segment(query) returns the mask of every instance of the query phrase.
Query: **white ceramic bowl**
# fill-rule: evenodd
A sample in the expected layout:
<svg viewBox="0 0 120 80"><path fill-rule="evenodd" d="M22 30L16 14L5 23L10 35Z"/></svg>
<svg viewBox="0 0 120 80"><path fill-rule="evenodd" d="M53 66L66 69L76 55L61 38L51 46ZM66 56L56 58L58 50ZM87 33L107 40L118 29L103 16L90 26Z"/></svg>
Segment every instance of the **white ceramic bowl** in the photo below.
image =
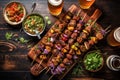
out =
<svg viewBox="0 0 120 80"><path fill-rule="evenodd" d="M6 22L11 25L18 25L19 24L22 23L23 20L23 21L26 15L26 10L25 7L23 6L23 4L21 4L20 2L15 2L15 1L10 2L5 6L5 8L3 9L3 15ZM14 6L16 6L15 4L19 5L20 6L20 9L18 9L19 7L16 7L16 8L12 8L14 4ZM12 13L12 11L15 11L15 9L18 9L18 12L17 11L13 13L12 17L9 14L11 14ZM17 13L21 13L19 12L22 9L23 12L22 12L23 14L21 14L21 18L20 15L18 15ZM14 18L15 21L10 20L10 18ZM16 21L19 16L20 19L18 21ZM10 10L9 8L11 8ZM16 17L17 15L18 17ZM11 6L12 6L12 7ZM8 9L9 9L9 10ZM15 19L16 19L16 20Z"/></svg>

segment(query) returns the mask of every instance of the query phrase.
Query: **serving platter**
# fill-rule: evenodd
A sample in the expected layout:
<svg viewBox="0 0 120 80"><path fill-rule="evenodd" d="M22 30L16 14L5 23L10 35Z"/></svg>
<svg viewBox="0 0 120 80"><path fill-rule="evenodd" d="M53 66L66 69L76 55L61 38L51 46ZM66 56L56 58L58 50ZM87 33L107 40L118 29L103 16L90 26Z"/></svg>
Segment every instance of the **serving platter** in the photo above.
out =
<svg viewBox="0 0 120 80"><path fill-rule="evenodd" d="M62 16L61 15L60 19L55 22L50 29L42 39L29 51L28 56L33 60L32 63L33 67L32 68L34 67L33 62L38 63L39 68L41 65L42 67L42 69L39 69L41 70L37 72L43 72L41 71L46 70L46 74L51 74L51 75L50 79L52 80L52 77L56 77L60 80L63 79L66 74L72 69L79 59L83 55L91 48L91 46L95 44L100 40L103 39L104 35L104 34L101 32L105 30L103 30L102 26L99 25L96 21L100 16L102 14L100 10L98 9L96 9L92 15L93 16L88 16L84 11L75 5L71 5L67 12ZM58 74L51 73L51 67L49 63L50 62L59 54L54 54L54 52L53 52L56 48L59 52L58 53L62 52L66 54L61 54L65 57L62 60L63 61L66 57L69 58L65 55L69 54L69 53L72 48L75 52L75 54L74 54L77 58L75 59L74 60L72 55L72 62L68 65L64 63L65 65L65 70L62 72ZM71 30L71 32L72 32L69 36L69 38L65 39L64 40L65 34L63 38L62 36L63 34L66 30ZM83 41L81 43L78 39L80 33L85 33L87 35ZM80 23L84 24L80 31L78 30L76 31L77 26L76 24L82 24ZM65 44L65 45L61 46L61 49L60 46L58 48L57 42L59 43L61 41L61 37ZM72 26L69 24L73 22L70 20L76 20L75 25L73 29L69 26ZM63 50L65 46L66 45L70 45L70 49L66 50L67 51ZM77 34L76 38L72 37L71 38L72 34L73 33L77 33ZM75 49L73 44L77 42L79 44ZM71 44L69 43L69 39L73 39L73 43ZM90 27L87 30L87 28L85 29L86 26ZM93 42L92 44L90 41L91 39ZM87 43L90 43L91 45L87 45ZM55 28L58 27L58 29ZM37 74L40 75L40 74L41 73ZM74 26L74 21L73 24ZM61 45L63 44L62 42ZM79 51L78 53L76 52ZM58 66L60 63L59 61L59 63ZM54 32L54 36L53 34ZM66 35L68 35L67 33ZM44 60L43 58L44 56ZM90 42L87 42L88 41Z"/></svg>

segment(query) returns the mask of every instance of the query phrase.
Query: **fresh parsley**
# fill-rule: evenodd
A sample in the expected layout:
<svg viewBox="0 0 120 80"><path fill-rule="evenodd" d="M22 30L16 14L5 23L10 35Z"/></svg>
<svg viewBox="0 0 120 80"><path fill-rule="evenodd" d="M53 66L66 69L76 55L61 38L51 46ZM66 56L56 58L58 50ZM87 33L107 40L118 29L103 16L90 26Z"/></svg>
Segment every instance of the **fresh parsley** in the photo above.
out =
<svg viewBox="0 0 120 80"><path fill-rule="evenodd" d="M13 33L9 32L6 32L5 37L8 41L9 40L12 39Z"/></svg>
<svg viewBox="0 0 120 80"><path fill-rule="evenodd" d="M20 37L19 39L20 43L27 43L29 40L24 39L26 38Z"/></svg>

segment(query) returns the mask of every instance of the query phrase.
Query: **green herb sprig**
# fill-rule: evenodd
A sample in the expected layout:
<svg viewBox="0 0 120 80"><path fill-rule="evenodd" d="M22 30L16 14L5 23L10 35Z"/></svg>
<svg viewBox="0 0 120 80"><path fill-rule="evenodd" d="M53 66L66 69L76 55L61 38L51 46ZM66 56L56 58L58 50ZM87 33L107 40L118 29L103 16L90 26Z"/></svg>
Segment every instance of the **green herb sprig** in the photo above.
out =
<svg viewBox="0 0 120 80"><path fill-rule="evenodd" d="M29 42L29 40L27 40L23 37L20 37L19 39L20 43L24 44L25 43Z"/></svg>
<svg viewBox="0 0 120 80"><path fill-rule="evenodd" d="M13 35L14 34L10 32L6 32L5 37L8 41L9 40L12 39Z"/></svg>

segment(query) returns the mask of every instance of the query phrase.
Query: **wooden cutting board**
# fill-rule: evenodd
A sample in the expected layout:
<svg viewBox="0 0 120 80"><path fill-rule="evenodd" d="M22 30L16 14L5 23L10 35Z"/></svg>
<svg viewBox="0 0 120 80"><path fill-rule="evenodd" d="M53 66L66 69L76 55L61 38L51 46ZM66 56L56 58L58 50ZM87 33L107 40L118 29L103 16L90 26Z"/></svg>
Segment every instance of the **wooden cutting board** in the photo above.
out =
<svg viewBox="0 0 120 80"><path fill-rule="evenodd" d="M73 15L79 11L81 11L79 14L81 17L84 17L85 14L87 14L81 9L80 8L73 4L73 5L70 6L70 8L68 9L68 12L71 12ZM34 58L37 63L40 63L42 61L38 58L35 59L36 54L35 53L34 50L35 50L36 45L39 45L42 42L42 40L44 40L44 37L39 41L38 44L37 44L29 51L28 55L31 59L34 60ZM89 19L95 20L96 21L100 17L100 15L103 14L101 12L99 9L96 9L93 14L92 16L88 16L88 15L86 15L86 17L85 17L84 22L87 22ZM73 68L74 65L78 62L76 61L72 65L67 67L67 70L62 74L58 76L58 75L56 77L58 78L58 80L64 79L63 78L65 77L66 74ZM64 19L63 18L64 18L64 16L67 14L64 14L64 16L60 17L60 19L58 21L60 21L61 23L64 23ZM44 62L44 61L41 64L43 67L46 67L47 66L47 62ZM101 26L98 23L96 23L97 27L102 30L103 29L102 26ZM47 35L47 33L49 33L50 30L48 31L45 36ZM48 56L48 60L50 58L50 56ZM55 26L53 26L50 29ZM55 23L56 24L57 21ZM63 21L62 21L63 20ZM54 25L54 24L53 24ZM60 34L59 34L60 35ZM59 37L59 36L58 36Z"/></svg>

